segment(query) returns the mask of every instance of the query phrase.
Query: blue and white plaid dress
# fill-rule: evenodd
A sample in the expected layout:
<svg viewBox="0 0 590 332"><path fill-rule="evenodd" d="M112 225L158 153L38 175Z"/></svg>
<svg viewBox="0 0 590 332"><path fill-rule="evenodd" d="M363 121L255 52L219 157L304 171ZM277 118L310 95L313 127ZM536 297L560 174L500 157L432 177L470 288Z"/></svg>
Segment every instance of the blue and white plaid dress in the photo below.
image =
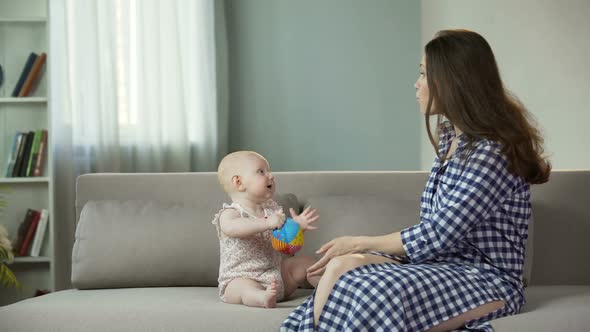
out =
<svg viewBox="0 0 590 332"><path fill-rule="evenodd" d="M522 281L525 247L528 236L528 222L530 215L530 188L523 178L511 174L507 168L507 162L498 143L485 139L476 140L469 151L467 139L461 134L457 139L458 146L452 157L442 163L437 157L421 198L420 223L401 231L402 242L407 256L402 258L402 264L371 264L354 269L342 275L333 288L318 323L317 331L424 331L462 313L491 301L501 300L507 303L504 307L486 316L466 324L464 329L472 331L493 331L489 320L518 313L525 301ZM313 295L289 315L280 328L281 331L313 331ZM446 155L456 134L450 122L443 122L440 132L440 154Z"/></svg>

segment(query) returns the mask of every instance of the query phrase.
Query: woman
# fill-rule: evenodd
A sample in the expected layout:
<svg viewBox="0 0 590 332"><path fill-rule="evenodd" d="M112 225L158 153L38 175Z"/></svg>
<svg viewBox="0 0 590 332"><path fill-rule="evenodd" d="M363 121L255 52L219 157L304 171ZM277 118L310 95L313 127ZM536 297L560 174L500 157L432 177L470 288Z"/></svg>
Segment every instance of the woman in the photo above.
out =
<svg viewBox="0 0 590 332"><path fill-rule="evenodd" d="M307 270L310 276L322 275L315 294L295 310L282 325L281 330L327 330L443 331L461 328L487 331L492 329L486 321L518 312L525 301L522 280L525 248L530 214L530 185L548 181L551 165L542 155L542 137L530 122L528 112L503 86L492 50L484 38L475 32L462 30L440 30L425 47L425 54L420 64L420 75L415 85L420 109L424 113L429 137L437 155L421 199L420 224L385 236L336 238L317 250L324 256ZM437 141L431 131L429 117L437 114Z"/></svg>

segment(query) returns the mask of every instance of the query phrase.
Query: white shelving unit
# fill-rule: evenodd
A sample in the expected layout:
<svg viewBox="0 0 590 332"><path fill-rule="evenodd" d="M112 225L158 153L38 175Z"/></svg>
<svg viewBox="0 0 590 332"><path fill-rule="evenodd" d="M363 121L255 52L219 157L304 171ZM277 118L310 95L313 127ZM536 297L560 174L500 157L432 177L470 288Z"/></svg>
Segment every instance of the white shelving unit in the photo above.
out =
<svg viewBox="0 0 590 332"><path fill-rule="evenodd" d="M54 236L55 224L53 206L53 181L51 165L51 143L50 113L48 99L49 91L48 62L47 60L39 82L30 97L12 97L11 95L30 52L40 53L45 52L50 57L49 47L48 0L0 0L0 64L3 70L4 81L0 88L0 186L8 189L8 205L0 221L7 229L12 240L15 236L28 208L36 210L47 209L49 213L49 222L39 257L17 257L10 266L22 285L22 289L6 288L0 287L0 306L10 304L34 296L37 289L55 291ZM49 134L45 155L45 165L42 177L5 178L8 157L16 131L32 131L46 128Z"/></svg>
<svg viewBox="0 0 590 332"><path fill-rule="evenodd" d="M18 97L20 98L12 97L0 97L0 103L6 104L15 103L37 103L46 104L47 102L47 98L45 97Z"/></svg>
<svg viewBox="0 0 590 332"><path fill-rule="evenodd" d="M49 177L29 177L27 178L0 178L0 183L4 183L8 184L13 183L49 183L50 179Z"/></svg>

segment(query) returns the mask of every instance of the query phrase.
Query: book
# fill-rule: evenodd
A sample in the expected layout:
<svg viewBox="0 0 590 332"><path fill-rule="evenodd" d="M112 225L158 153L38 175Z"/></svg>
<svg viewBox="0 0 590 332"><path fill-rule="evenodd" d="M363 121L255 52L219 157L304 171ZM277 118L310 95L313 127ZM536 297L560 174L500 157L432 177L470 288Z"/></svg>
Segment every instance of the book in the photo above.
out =
<svg viewBox="0 0 590 332"><path fill-rule="evenodd" d="M28 133L23 133L21 139L19 143L19 146L17 150L17 154L16 156L15 163L11 177L17 177L22 163L22 156L24 152Z"/></svg>
<svg viewBox="0 0 590 332"><path fill-rule="evenodd" d="M28 55L27 61L26 61L18 81L12 93L12 97L18 97L18 96L23 85L28 75L31 70L34 63L38 55L36 53L32 52Z"/></svg>
<svg viewBox="0 0 590 332"><path fill-rule="evenodd" d="M33 238L37 228L39 220L40 220L40 212L38 211L34 211L34 215L30 225L25 236L25 237L19 250L19 256L27 256L30 250Z"/></svg>
<svg viewBox="0 0 590 332"><path fill-rule="evenodd" d="M29 177L33 175L34 166L36 159L38 155L39 147L42 134L42 130L36 130L34 134L33 144L32 146L30 155L28 159L28 162L25 176Z"/></svg>
<svg viewBox="0 0 590 332"><path fill-rule="evenodd" d="M20 177L25 177L26 175L26 171L31 152L32 147L35 133L33 131L29 131L27 135L27 139L25 147L25 149L23 152L22 158L22 162L20 163L20 167L18 175Z"/></svg>
<svg viewBox="0 0 590 332"><path fill-rule="evenodd" d="M43 164L48 137L48 133L47 130L42 130L42 134L41 139L39 145L39 150L36 161L35 162L35 167L33 172L33 176L41 176L42 174Z"/></svg>
<svg viewBox="0 0 590 332"><path fill-rule="evenodd" d="M17 232L17 237L14 241L13 246L13 251L16 256L19 252L29 227L32 221L36 211L28 208L23 219L23 220L19 226Z"/></svg>
<svg viewBox="0 0 590 332"><path fill-rule="evenodd" d="M20 97L25 97L29 95L41 72L41 70L46 60L46 53L42 52L44 53L39 54L35 60L29 73L18 95Z"/></svg>
<svg viewBox="0 0 590 332"><path fill-rule="evenodd" d="M22 133L18 131L17 131L13 139L13 143L12 143L7 162L7 166L5 174L5 177L11 177L14 167L16 160L16 156L18 151L18 147L20 143L20 141L22 137Z"/></svg>
<svg viewBox="0 0 590 332"><path fill-rule="evenodd" d="M39 221L32 244L30 256L37 257L39 256L41 247L42 246L45 234L47 228L49 213L47 209L42 209Z"/></svg>

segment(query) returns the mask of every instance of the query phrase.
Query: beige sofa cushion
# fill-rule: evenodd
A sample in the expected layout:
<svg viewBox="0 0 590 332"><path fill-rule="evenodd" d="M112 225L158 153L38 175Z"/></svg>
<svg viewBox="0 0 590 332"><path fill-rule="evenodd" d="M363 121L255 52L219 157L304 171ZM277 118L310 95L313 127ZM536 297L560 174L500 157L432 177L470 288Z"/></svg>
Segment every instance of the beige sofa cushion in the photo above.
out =
<svg viewBox="0 0 590 332"><path fill-rule="evenodd" d="M222 204L213 207L197 202L174 202L130 200L126 201L105 200L105 201L88 201L82 210L76 232L76 237L72 255L72 285L79 289L127 287L184 286L217 286L219 259L218 239L211 221ZM275 200L284 207L285 213L289 215L289 208L301 211L301 205L294 194L275 195Z"/></svg>
<svg viewBox="0 0 590 332"><path fill-rule="evenodd" d="M218 251L217 237L210 220L213 216L199 218L199 211L204 209L195 203L144 201L90 201L83 208L77 228L72 256L72 285L78 289L128 287L165 286L217 286Z"/></svg>
<svg viewBox="0 0 590 332"><path fill-rule="evenodd" d="M306 204L318 209L319 220L316 224L320 230L306 232L303 254L312 255L323 244L336 237L343 236L366 235L382 235L397 231L414 224L418 221L418 206L416 201L393 200L389 197L381 195L323 195L308 197Z"/></svg>
<svg viewBox="0 0 590 332"><path fill-rule="evenodd" d="M494 331L499 332L510 332L514 331L523 332L556 331L580 332L585 331L589 331L590 321L590 286L539 286L531 285L525 291L526 303L519 314L498 319L491 321Z"/></svg>

